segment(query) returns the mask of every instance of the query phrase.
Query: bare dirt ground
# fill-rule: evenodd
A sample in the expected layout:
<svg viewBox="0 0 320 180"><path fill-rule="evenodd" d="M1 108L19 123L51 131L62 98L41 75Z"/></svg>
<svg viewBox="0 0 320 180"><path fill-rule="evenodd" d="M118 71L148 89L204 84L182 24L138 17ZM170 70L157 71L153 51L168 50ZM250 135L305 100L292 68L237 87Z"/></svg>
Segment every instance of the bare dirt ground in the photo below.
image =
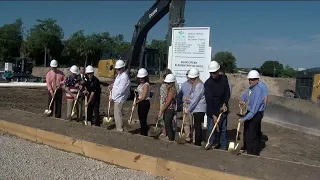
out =
<svg viewBox="0 0 320 180"><path fill-rule="evenodd" d="M303 163L320 166L320 137L313 136L266 123L263 123L262 128L263 134L267 137L267 141L263 141L265 145L262 150L261 156ZM42 114L47 107L47 91L44 89L33 89L11 88L0 88L0 108L14 108L39 114ZM237 122L237 118L236 114L239 111L236 100L231 100L230 106L231 112L228 118L228 134L230 141L234 141L235 137ZM103 93L100 108L100 114L106 114L107 108L108 98L106 94ZM153 124L158 111L155 107L150 109L148 122ZM124 109L125 116L125 120L127 120L130 113L132 101L128 101L125 105ZM65 118L66 108L66 102L64 97L63 101L62 118ZM134 119L137 119L137 113L134 113ZM139 124L134 127L139 127Z"/></svg>

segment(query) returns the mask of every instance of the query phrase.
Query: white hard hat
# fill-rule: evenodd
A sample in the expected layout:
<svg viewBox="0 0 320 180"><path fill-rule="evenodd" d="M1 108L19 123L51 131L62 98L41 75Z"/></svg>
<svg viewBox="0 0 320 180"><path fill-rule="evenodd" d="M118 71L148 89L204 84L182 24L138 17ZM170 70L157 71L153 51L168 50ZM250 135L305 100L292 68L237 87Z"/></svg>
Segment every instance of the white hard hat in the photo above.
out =
<svg viewBox="0 0 320 180"><path fill-rule="evenodd" d="M90 65L89 64L86 68L86 73L93 73L94 71L93 67Z"/></svg>
<svg viewBox="0 0 320 180"><path fill-rule="evenodd" d="M70 72L74 74L78 74L79 72L78 67L75 65L73 65L72 67L71 65Z"/></svg>
<svg viewBox="0 0 320 180"><path fill-rule="evenodd" d="M53 67L54 68L58 66L58 62L54 59L52 61L51 59L50 66L51 67Z"/></svg>
<svg viewBox="0 0 320 180"><path fill-rule="evenodd" d="M220 69L220 65L215 61L211 61L209 65L208 66L209 72L215 72L219 70Z"/></svg>
<svg viewBox="0 0 320 180"><path fill-rule="evenodd" d="M117 69L119 69L125 67L125 62L122 60L118 60L116 63L114 68Z"/></svg>
<svg viewBox="0 0 320 180"><path fill-rule="evenodd" d="M168 74L165 78L164 82L169 83L175 82L176 80L174 75L172 74Z"/></svg>
<svg viewBox="0 0 320 180"><path fill-rule="evenodd" d="M147 76L148 74L147 70L145 68L141 68L141 70L140 68L137 74L138 79L139 78L143 78Z"/></svg>
<svg viewBox="0 0 320 180"><path fill-rule="evenodd" d="M255 70L251 70L248 74L247 78L250 79L259 79L260 77L260 76L259 72Z"/></svg>
<svg viewBox="0 0 320 180"><path fill-rule="evenodd" d="M199 77L200 74L198 69L194 68L190 69L190 70L188 74L189 79L190 78L194 78Z"/></svg>

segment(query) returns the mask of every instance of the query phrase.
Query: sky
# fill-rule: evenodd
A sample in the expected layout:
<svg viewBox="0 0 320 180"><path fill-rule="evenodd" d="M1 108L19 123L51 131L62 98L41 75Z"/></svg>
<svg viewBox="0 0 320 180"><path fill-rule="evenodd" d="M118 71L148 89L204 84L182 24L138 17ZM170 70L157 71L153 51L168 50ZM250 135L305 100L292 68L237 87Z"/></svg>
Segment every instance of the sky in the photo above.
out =
<svg viewBox="0 0 320 180"><path fill-rule="evenodd" d="M214 53L227 50L233 53L237 60L237 66L251 68L256 67L260 67L265 60L277 60L285 66L287 64L294 68L311 68L320 66L320 1L285 1L281 2L273 1L259 2L251 1L186 1L185 16L186 26L193 27L210 27L210 44ZM64 29L65 39L78 30L82 29L87 33L107 31L113 35L122 33L127 41L131 41L134 28L139 19L152 5L155 2L151 0L139 1L119 1L45 1L41 2L37 1L0 1L0 25L11 23L16 19L21 17L25 28L29 28L36 24L36 19L52 18L57 20L57 23ZM164 39L168 29L168 16L166 16L148 33L148 42L152 39Z"/></svg>

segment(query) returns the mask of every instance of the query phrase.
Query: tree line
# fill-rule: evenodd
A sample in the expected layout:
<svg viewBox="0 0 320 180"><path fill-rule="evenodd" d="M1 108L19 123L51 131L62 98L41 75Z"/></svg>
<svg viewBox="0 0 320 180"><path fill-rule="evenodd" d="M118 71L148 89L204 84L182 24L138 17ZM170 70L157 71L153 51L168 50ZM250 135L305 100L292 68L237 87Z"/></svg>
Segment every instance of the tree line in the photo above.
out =
<svg viewBox="0 0 320 180"><path fill-rule="evenodd" d="M26 30L23 27L23 23L21 17L11 24L6 24L0 27L0 61L13 62L15 57L26 57L35 60L35 64L38 66L48 66L51 59L59 59L60 64L68 66L74 63L84 65L91 64L96 65L102 56L105 56L109 58L119 58L124 55L122 54L130 49L130 42L125 41L122 34L112 36L109 32L86 34L83 29L73 33L68 39L65 39L63 29L58 25L57 21L51 18L47 18L42 20L37 19L37 24ZM160 53L163 53L166 48L166 40L151 40L153 41L146 46L150 48L159 49Z"/></svg>
<svg viewBox="0 0 320 180"><path fill-rule="evenodd" d="M37 23L29 29L24 29L22 19L18 18L13 23L3 25L0 29L0 61L10 62L14 62L16 57L24 57L34 60L36 66L48 66L51 59L58 59L61 66L69 66L73 64L87 65L90 64L96 66L101 57L114 58L118 59L124 55L124 53L129 51L130 47L130 42L124 40L124 36L122 34L112 35L108 32L85 34L84 30L80 30L72 34L69 38L65 38L63 29L59 25L56 20L51 18L37 19ZM295 71L287 65L285 68L277 61L266 61L259 69L263 75L267 76L282 77L294 77ZM236 59L234 55L228 51L219 51L211 58L219 62L224 72L229 73L237 72ZM148 48L158 49L163 61L168 49L167 40L167 34L163 40L159 40L153 39L150 43L146 43Z"/></svg>

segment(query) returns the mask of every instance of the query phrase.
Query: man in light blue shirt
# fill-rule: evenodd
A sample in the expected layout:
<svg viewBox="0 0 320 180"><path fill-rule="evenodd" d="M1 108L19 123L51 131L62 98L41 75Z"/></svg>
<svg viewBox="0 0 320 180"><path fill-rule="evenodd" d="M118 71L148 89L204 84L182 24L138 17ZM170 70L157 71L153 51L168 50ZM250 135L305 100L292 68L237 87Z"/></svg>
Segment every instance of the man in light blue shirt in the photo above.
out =
<svg viewBox="0 0 320 180"><path fill-rule="evenodd" d="M243 136L244 146L240 149L246 149L248 154L255 155L259 156L260 152L260 144L261 132L260 134L261 121L263 116L263 112L265 107L264 102L264 91L262 87L258 85L260 76L257 71L254 70L249 72L248 77L250 87L248 89L240 98L240 104L244 104L246 102L248 105L248 110L245 116L238 121L243 124L244 122L244 131Z"/></svg>

